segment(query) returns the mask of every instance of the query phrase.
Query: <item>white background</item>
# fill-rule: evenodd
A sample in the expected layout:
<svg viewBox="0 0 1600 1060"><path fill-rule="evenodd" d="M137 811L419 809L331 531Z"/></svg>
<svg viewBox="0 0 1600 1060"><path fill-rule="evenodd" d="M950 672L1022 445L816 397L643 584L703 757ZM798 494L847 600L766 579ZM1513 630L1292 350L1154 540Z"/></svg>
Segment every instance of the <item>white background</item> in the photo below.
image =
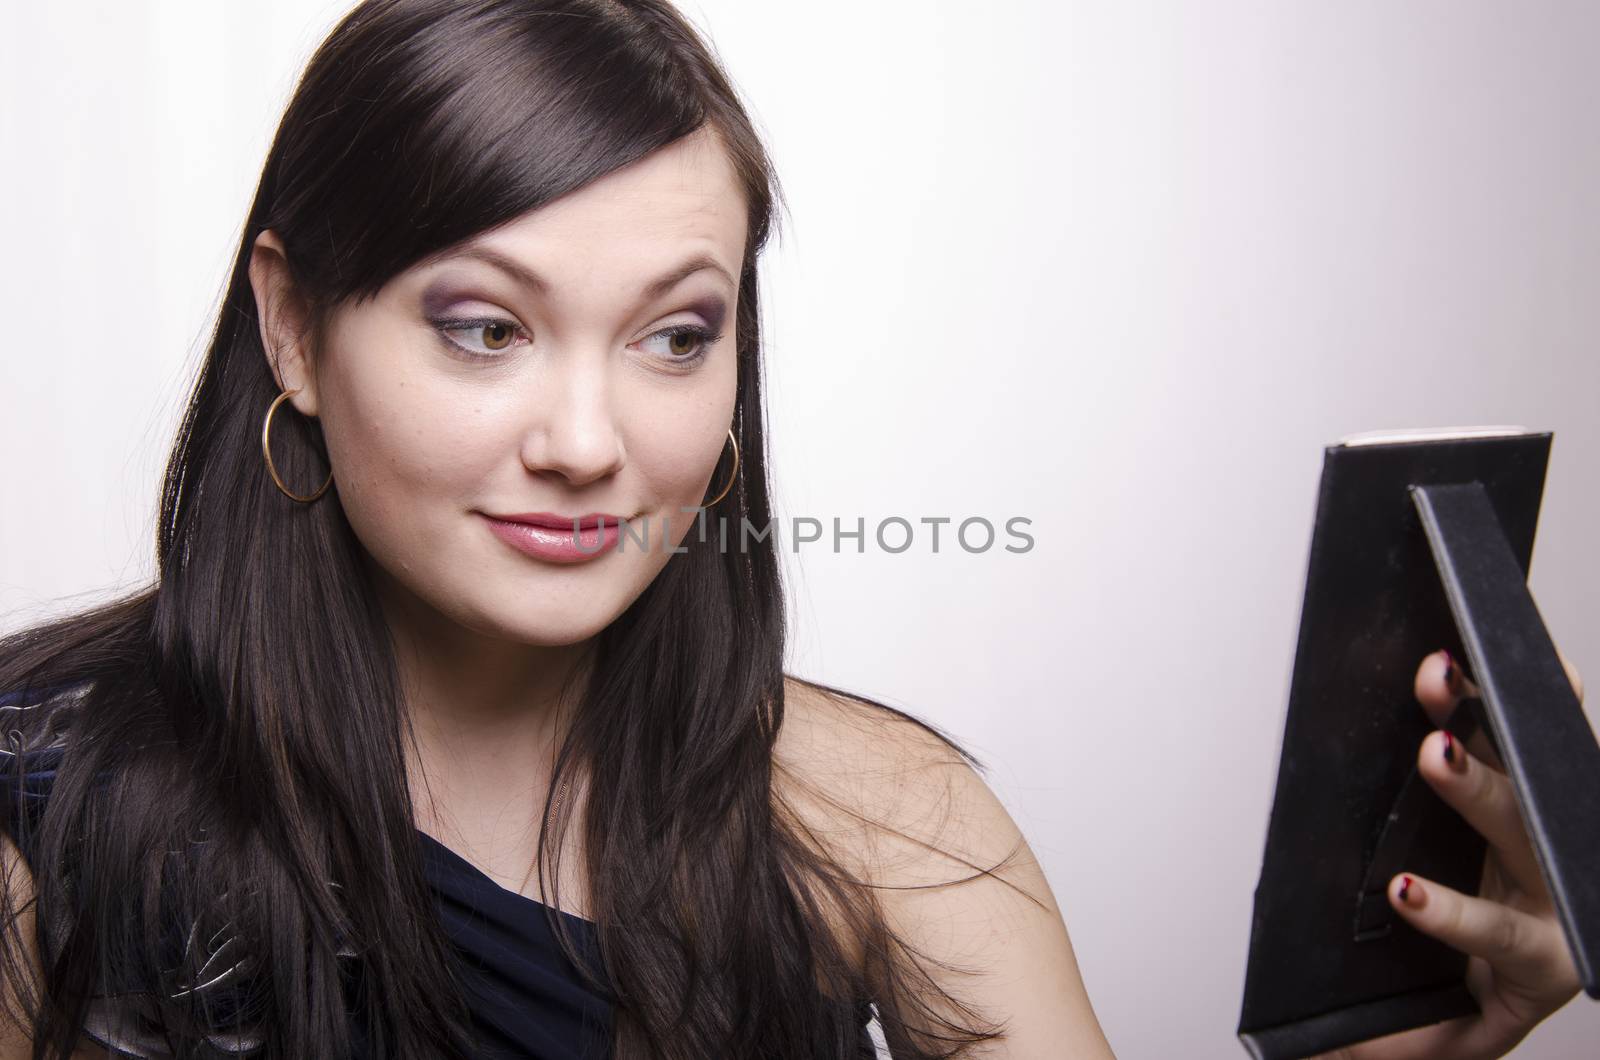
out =
<svg viewBox="0 0 1600 1060"><path fill-rule="evenodd" d="M790 557L796 631L792 668L911 708L969 742L1042 858L1068 922L1093 1003L1120 1057L1233 1057L1254 886L1270 802L1322 445L1357 429L1509 422L1556 432L1531 582L1543 613L1569 657L1600 683L1600 623L1593 541L1600 434L1594 414L1600 329L1599 4L1475 2L1214 3L698 0L683 7L712 36L773 149L792 210L764 277L775 469L783 512L820 518L1030 517L1033 552L844 552L813 545ZM208 330L266 146L299 67L345 5L324 0L46 5L7 0L0 44L0 315L0 440L6 459L0 520L0 626L9 629L149 578L159 472ZM1600 1037L1600 1006L1581 995L1516 1052L1529 1059L1585 1056Z"/></svg>

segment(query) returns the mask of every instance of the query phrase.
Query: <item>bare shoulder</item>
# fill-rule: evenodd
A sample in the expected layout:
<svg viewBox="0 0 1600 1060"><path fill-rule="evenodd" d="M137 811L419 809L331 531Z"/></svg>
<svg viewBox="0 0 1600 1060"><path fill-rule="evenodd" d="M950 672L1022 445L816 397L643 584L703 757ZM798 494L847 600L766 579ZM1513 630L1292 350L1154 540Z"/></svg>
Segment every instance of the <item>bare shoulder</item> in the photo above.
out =
<svg viewBox="0 0 1600 1060"><path fill-rule="evenodd" d="M976 862L986 869L1032 859L1027 844L1005 807L963 754L932 727L892 707L790 676L786 681L786 717L774 751L776 786L807 815L806 824L837 841L834 849L879 884L929 883L975 872L966 862Z"/></svg>
<svg viewBox="0 0 1600 1060"><path fill-rule="evenodd" d="M5 889L12 920L0 926L0 944L10 947L20 942L23 950L17 965L32 976L35 984L42 972L35 941L35 888L33 876L20 850L8 835L0 831L0 883ZM31 990L22 990L10 976L8 962L0 962L0 979L3 983L3 994L0 998L0 1060L28 1060L33 1054L31 1032L20 1020L24 996ZM110 1055L105 1048L85 1038L80 1038L71 1060L105 1060Z"/></svg>
<svg viewBox="0 0 1600 1060"><path fill-rule="evenodd" d="M0 831L0 884L5 887L7 897L6 908L11 914L10 921L0 925L0 944L8 948L16 944L14 939L20 939L25 946L33 936L33 902L34 886L32 876L20 851L8 835ZM31 1055L31 1037L26 1027L20 1022L22 990L5 971L8 962L0 962L0 978L3 982L3 993L0 997L0 1060L20 1060ZM36 953L29 948L20 963L37 975L38 969Z"/></svg>
<svg viewBox="0 0 1600 1060"><path fill-rule="evenodd" d="M1043 1055L1112 1056L1085 990L1061 910L1030 845L999 797L963 754L932 727L894 708L791 677L785 684L785 720L774 749L774 792L841 866L873 886L890 927L912 946L950 967L924 966L943 988L1007 1030L1005 1039L980 1045L964 1056L992 1058Z"/></svg>
<svg viewBox="0 0 1600 1060"><path fill-rule="evenodd" d="M966 764L958 749L921 722L888 706L789 675L785 682L785 720L774 751L780 768L835 795L879 801L897 796L900 786L920 775L928 779Z"/></svg>

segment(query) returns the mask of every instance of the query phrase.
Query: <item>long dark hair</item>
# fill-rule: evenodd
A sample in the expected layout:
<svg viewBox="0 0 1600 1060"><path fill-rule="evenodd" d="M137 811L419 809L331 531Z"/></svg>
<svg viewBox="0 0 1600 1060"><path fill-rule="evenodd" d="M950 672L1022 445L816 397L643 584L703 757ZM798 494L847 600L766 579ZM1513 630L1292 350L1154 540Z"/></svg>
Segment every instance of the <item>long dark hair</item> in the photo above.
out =
<svg viewBox="0 0 1600 1060"><path fill-rule="evenodd" d="M409 731L392 644L363 565L364 552L337 502L292 504L266 475L257 432L277 389L263 350L247 267L256 236L272 228L316 321L341 305L370 297L402 270L709 126L729 153L746 195L750 219L737 308L737 481L710 514L765 527L771 518L762 414L757 261L783 199L763 147L717 59L665 0L368 0L346 15L310 61L275 135L241 239L222 308L164 475L155 584L103 606L14 634L0 643L8 797L25 806L34 754L63 750L45 811L18 816L34 872L43 981L30 985L10 886L4 890L5 976L30 1010L37 1057L66 1057L108 990L138 997L173 1056L212 1056L241 1046L227 1033L255 1027L262 1058L341 1057L354 1048L348 1020L360 1014L374 1057L471 1056L471 1027L424 875L404 761ZM976 1015L939 989L888 926L870 885L847 874L774 799L773 746L784 721L784 601L773 539L725 550L692 534L640 597L590 645L588 679L549 786L571 771L587 784L583 845L603 968L584 968L614 1001L614 1054L622 1060L860 1056L859 1005L871 1000L897 1057L935 1057L999 1034L944 1014ZM308 490L329 473L318 424L283 414L274 423L274 456L284 480ZM218 936L250 958L226 1004L192 985ZM540 840L541 874L573 812L547 812ZM861 968L830 923L844 925L866 948ZM340 968L353 956L364 970L356 990Z"/></svg>

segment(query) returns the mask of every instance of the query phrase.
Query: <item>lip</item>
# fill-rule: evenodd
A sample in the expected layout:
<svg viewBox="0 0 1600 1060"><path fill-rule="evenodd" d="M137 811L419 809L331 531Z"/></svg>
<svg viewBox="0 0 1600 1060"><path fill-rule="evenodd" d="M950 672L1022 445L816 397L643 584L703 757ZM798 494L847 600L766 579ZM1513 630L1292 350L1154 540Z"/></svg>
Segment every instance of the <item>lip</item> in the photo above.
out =
<svg viewBox="0 0 1600 1060"><path fill-rule="evenodd" d="M524 513L514 516L495 516L482 513L491 532L506 544L522 553L544 561L561 564L576 564L594 560L612 550L620 540L621 517L598 513L575 517L564 517L550 513ZM574 529L575 518L579 527Z"/></svg>
<svg viewBox="0 0 1600 1060"><path fill-rule="evenodd" d="M564 530L572 530L576 521L577 529L593 529L602 520L611 525L619 525L625 518L611 513L593 512L581 515L568 515L550 512L530 512L499 515L489 515L488 517L499 521L541 526Z"/></svg>

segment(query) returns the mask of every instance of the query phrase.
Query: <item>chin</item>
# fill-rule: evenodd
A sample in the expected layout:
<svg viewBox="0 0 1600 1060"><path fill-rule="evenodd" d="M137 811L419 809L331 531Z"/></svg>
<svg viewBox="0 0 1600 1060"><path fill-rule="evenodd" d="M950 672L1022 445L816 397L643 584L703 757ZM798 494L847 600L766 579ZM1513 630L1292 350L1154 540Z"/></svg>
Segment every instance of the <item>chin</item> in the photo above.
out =
<svg viewBox="0 0 1600 1060"><path fill-rule="evenodd" d="M535 616L524 613L516 615L505 615L502 620L496 620L496 616L486 615L470 626L477 632L509 642L542 647L563 647L581 643L601 633L615 616L603 614L577 615L570 613Z"/></svg>
<svg viewBox="0 0 1600 1060"><path fill-rule="evenodd" d="M531 646L548 647L563 647L579 644L596 636L606 628L607 623L598 623L592 626L576 627L568 624L533 630L522 631L517 637L520 642Z"/></svg>

